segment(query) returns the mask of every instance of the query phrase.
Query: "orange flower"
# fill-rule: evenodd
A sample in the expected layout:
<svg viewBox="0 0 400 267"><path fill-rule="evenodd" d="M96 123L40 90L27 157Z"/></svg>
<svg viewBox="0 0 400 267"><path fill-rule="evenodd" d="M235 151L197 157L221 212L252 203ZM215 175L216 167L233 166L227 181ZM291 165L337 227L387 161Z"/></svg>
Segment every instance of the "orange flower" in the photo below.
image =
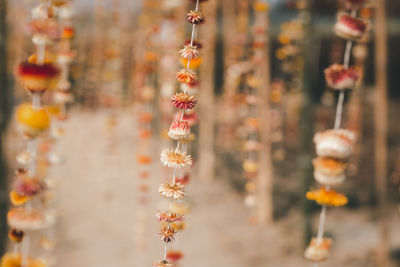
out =
<svg viewBox="0 0 400 267"><path fill-rule="evenodd" d="M317 190L307 192L306 196L309 200L313 200L317 202L318 204L322 205L333 206L337 206L335 207L346 205L348 201L347 197L342 194L338 193L335 191L331 189L327 189L323 187Z"/></svg>
<svg viewBox="0 0 400 267"><path fill-rule="evenodd" d="M152 131L150 130L142 130L141 132L140 130L139 137L141 139L147 139L151 137Z"/></svg>
<svg viewBox="0 0 400 267"><path fill-rule="evenodd" d="M176 262L183 258L183 253L180 251L173 251L171 250L167 252L167 259L171 261L172 262Z"/></svg>
<svg viewBox="0 0 400 267"><path fill-rule="evenodd" d="M141 114L139 119L140 123L148 123L152 121L153 117L154 116L150 113L143 113Z"/></svg>
<svg viewBox="0 0 400 267"><path fill-rule="evenodd" d="M166 226L161 229L160 235L163 237L160 239L166 243L170 243L174 241L175 240L174 235L176 232L176 230L172 227Z"/></svg>
<svg viewBox="0 0 400 267"><path fill-rule="evenodd" d="M28 196L24 196L20 195L13 190L13 191L9 192L11 193L9 194L11 203L16 206L19 206L27 202L27 201L32 198Z"/></svg>
<svg viewBox="0 0 400 267"><path fill-rule="evenodd" d="M195 82L196 74L190 70L183 69L176 74L176 78L178 82L183 83L190 84Z"/></svg>

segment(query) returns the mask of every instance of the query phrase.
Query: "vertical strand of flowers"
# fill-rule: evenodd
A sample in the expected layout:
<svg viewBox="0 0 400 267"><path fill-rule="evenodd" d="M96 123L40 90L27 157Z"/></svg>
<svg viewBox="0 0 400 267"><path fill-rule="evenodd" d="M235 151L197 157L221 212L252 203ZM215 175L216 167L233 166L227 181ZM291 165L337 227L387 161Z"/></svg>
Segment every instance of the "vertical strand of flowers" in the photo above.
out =
<svg viewBox="0 0 400 267"><path fill-rule="evenodd" d="M177 169L192 166L192 157L182 150L180 146L181 142L190 138L190 126L188 121L184 119L185 111L189 109L193 109L197 102L194 97L188 93L190 87L194 85L196 81L196 75L191 68L191 61L200 57L194 38L195 38L196 25L203 23L204 19L203 15L199 10L199 0L196 0L195 9L190 11L187 15L187 20L192 26L190 43L186 44L179 52L182 58L187 60L186 68L181 70L176 74L176 78L179 83L183 84L182 92L175 94L171 99L174 106L181 110L180 116L172 122L168 134L169 137L177 142L175 148L164 149L161 153L160 158L161 163L165 166L173 169L172 178L172 182L162 184L159 188L159 193L163 196L169 199L169 209L165 211L159 211L156 217L157 221L161 223L161 239L164 243L164 255L162 260L153 264L153 266L160 267L170 267L175 266L175 262L167 260L167 254L168 244L175 240L176 229L172 225L172 223L184 220L183 215L172 211L174 200L182 199L186 194L184 185L176 181Z"/></svg>
<svg viewBox="0 0 400 267"><path fill-rule="evenodd" d="M10 210L7 215L7 220L10 227L9 238L15 243L13 252L4 254L1 261L3 266L17 265L22 267L39 266L47 266L43 260L31 258L30 236L33 231L41 230L50 226L54 221L52 217L43 210L38 199L43 193L45 186L43 174L37 171L38 157L38 139L50 128L50 117L46 110L42 107L41 98L45 91L52 88L57 82L60 71L52 62L46 51L46 46L52 44L54 39L59 37L59 26L54 17L55 8L51 0L38 5L32 11L33 20L27 24L27 30L32 36L32 40L36 48L36 53L32 55L25 61L18 65L16 71L17 78L32 98L32 102L21 104L16 111L16 117L19 129L27 141L27 150L17 155L17 161L21 167L16 172L16 177L10 193L10 200L15 207Z"/></svg>
<svg viewBox="0 0 400 267"><path fill-rule="evenodd" d="M333 64L325 70L325 78L329 87L340 92L339 93L334 124L334 128L326 131L316 133L314 137L314 141L316 145L316 153L318 157L313 160L314 170L314 177L317 182L323 185L320 189L307 192L307 198L315 201L322 206L319 221L318 229L316 238L312 238L310 243L305 252L305 257L314 262L314 267L318 267L318 262L327 260L332 241L330 238L324 237L324 232L328 206L342 206L347 204L347 197L330 188L339 185L346 179L346 171L348 159L352 154L353 148L356 138L354 132L341 128L345 93L345 89L352 90L360 83L362 76L361 70L354 67L350 67L350 58L353 41L357 41L366 37L366 32L368 28L368 23L356 17L357 11L365 2L365 0L345 0L345 7L351 13L343 12L339 12L337 22L334 29L337 35L347 40L344 56L343 65L339 64Z"/></svg>

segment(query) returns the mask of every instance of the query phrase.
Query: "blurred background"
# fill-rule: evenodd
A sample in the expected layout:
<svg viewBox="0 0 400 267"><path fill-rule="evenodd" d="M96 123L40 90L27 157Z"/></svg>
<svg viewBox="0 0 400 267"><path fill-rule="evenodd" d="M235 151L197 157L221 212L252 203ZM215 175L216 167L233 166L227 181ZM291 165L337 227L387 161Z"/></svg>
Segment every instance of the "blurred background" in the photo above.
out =
<svg viewBox="0 0 400 267"><path fill-rule="evenodd" d="M269 0L264 27L257 28L255 0L209 0L199 5L206 19L199 29L195 39L201 44L201 59L189 64L198 72L199 84L193 89L199 102L195 113L187 114L187 119L193 121L193 140L187 148L194 159L193 170L179 173L180 180L187 184L187 198L175 208L188 213L172 248L183 251L181 266L259 267L264 266L313 266L304 257L304 250L317 230L320 206L306 199L305 193L318 185L313 178L314 132L333 128L338 93L326 85L323 72L330 64L342 62L347 41L335 35L333 30L339 10L343 10L344 0ZM52 125L63 128L63 135L55 141L44 137L38 148L47 157L39 167L52 184L48 196L57 219L53 227L32 234L30 245L33 256L46 258L49 266L149 266L163 254L154 213L165 206L156 190L170 175L158 161L161 149L173 146L166 133L176 111L170 104L170 98L179 87L174 73L187 65L177 54L185 41L190 40L191 26L184 20L195 2L187 0L81 0L71 2L74 12L71 22L76 31L70 47L77 52L68 72L74 101L66 105L67 115L53 114ZM400 186L400 92L399 62L400 58L400 1L370 0L357 14L370 22L370 33L362 41L354 42L350 62L364 71L363 83L354 90L346 91L342 127L354 130L357 136L354 152L348 164L347 179L338 189L349 198L347 206L327 208L326 235L334 240L328 260L318 266L400 266L399 190ZM8 228L6 216L11 205L8 196L15 170L21 167L14 159L23 149L26 142L19 132L15 120L15 107L31 99L14 76L17 64L30 56L34 50L26 25L31 19L31 11L40 0L0 0L0 130L2 135L0 170L0 249L2 253L13 248L7 238ZM262 63L256 63L257 35L262 39ZM52 91L43 95L44 105L51 105ZM262 145L263 150L255 152L250 148L252 144ZM260 189L258 179L262 179L268 185Z"/></svg>

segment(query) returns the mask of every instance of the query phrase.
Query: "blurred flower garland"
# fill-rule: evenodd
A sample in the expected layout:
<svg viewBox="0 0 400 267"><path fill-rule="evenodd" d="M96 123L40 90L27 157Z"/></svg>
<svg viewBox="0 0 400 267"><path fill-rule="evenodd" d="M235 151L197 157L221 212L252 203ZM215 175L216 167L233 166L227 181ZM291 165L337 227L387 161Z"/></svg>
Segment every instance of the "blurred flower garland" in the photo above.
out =
<svg viewBox="0 0 400 267"><path fill-rule="evenodd" d="M364 4L366 0L345 0L345 8L351 11L351 13L342 12L338 14L338 20L335 26L335 33L339 36L347 40L344 57L344 64L333 64L325 70L325 78L329 87L339 91L339 97L337 105L334 128L326 131L316 133L314 140L316 147L317 158L313 160L314 170L314 177L318 183L324 185L320 189L311 191L306 194L307 198L315 201L322 206L317 236L311 240L310 244L305 251L305 257L311 261L315 262L314 267L318 266L318 262L327 260L332 241L330 238L324 237L324 230L327 210L327 206L342 206L347 204L347 198L343 195L330 188L343 183L346 177L345 173L347 166L347 162L352 153L355 140L355 135L352 131L340 128L341 124L345 93L346 89L352 90L360 83L362 76L361 70L357 68L349 66L350 62L351 50L353 42L367 38L366 33L370 24L356 17L357 9L361 8Z"/></svg>
<svg viewBox="0 0 400 267"><path fill-rule="evenodd" d="M11 202L15 207L10 210L7 215L7 220L10 227L9 238L15 243L13 253L6 253L1 260L1 267L14 266L28 267L33 266L45 266L53 264L46 254L47 260L31 258L31 242L30 237L33 231L47 229L55 224L55 214L48 208L53 196L44 190L52 187L52 183L45 179L46 174L47 160L53 164L58 163L57 159L46 154L52 141L41 139L50 127L50 117L49 112L55 115L59 115L59 107L51 106L46 109L42 106L42 96L45 91L57 87L58 89L53 96L56 103L63 105L72 100L72 96L67 91L70 87L68 80L68 64L72 58L69 48L69 39L73 37L73 28L63 24L62 31L56 19L57 14L62 23L71 18L71 12L67 1L46 1L35 7L32 11L33 20L26 25L27 32L32 35L32 39L37 51L25 61L17 65L16 74L18 80L32 98L32 104L24 103L19 106L16 111L16 118L19 129L27 141L27 150L17 155L17 161L22 167L16 171L16 178L12 186L10 197ZM57 59L61 69L54 64L52 55L48 48L60 38L63 49L59 54ZM40 246L48 252L52 250L53 244L42 240ZM52 135L54 139L58 138L62 132L59 128L53 128ZM48 156L46 161L41 160L40 156ZM61 73L61 81L57 80Z"/></svg>
<svg viewBox="0 0 400 267"><path fill-rule="evenodd" d="M174 223L183 221L183 213L174 212L174 200L182 199L186 194L185 187L182 183L177 181L177 169L192 166L192 157L182 149L181 144L190 140L191 132L190 128L193 122L193 115L184 113L190 108L193 108L196 101L188 95L188 90L196 84L196 73L192 71L194 64L199 59L198 46L194 41L196 26L204 22L204 16L199 10L199 0L196 1L195 9L190 11L187 15L187 20L192 26L191 39L179 52L186 64L185 68L176 73L176 80L182 84L182 93L176 93L172 99L173 105L181 110L175 121L173 121L168 132L168 136L177 142L176 148L164 149L161 153L160 159L162 164L167 167L174 169L171 182L167 182L161 185L158 190L161 195L169 198L170 202L169 209L163 211L159 211L156 217L158 222L160 222L161 229L160 233L161 239L164 243L164 256L162 260L153 264L156 267L169 267L176 266L176 259L181 259L181 252L168 252L168 244L175 240L175 235L179 229L173 225Z"/></svg>

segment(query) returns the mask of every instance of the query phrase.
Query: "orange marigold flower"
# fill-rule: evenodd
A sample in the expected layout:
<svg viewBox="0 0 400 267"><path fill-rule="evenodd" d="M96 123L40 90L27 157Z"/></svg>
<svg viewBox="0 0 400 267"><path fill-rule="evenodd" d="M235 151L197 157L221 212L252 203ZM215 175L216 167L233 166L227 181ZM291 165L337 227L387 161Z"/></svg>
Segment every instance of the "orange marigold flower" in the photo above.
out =
<svg viewBox="0 0 400 267"><path fill-rule="evenodd" d="M337 206L335 207L346 205L348 201L347 197L342 194L338 193L335 191L331 189L327 189L323 187L317 190L307 192L306 196L309 200L313 200L317 202L317 203L321 205L332 206Z"/></svg>
<svg viewBox="0 0 400 267"><path fill-rule="evenodd" d="M16 192L14 190L9 193L11 203L16 206L19 206L25 203L31 198L30 196L20 195Z"/></svg>

